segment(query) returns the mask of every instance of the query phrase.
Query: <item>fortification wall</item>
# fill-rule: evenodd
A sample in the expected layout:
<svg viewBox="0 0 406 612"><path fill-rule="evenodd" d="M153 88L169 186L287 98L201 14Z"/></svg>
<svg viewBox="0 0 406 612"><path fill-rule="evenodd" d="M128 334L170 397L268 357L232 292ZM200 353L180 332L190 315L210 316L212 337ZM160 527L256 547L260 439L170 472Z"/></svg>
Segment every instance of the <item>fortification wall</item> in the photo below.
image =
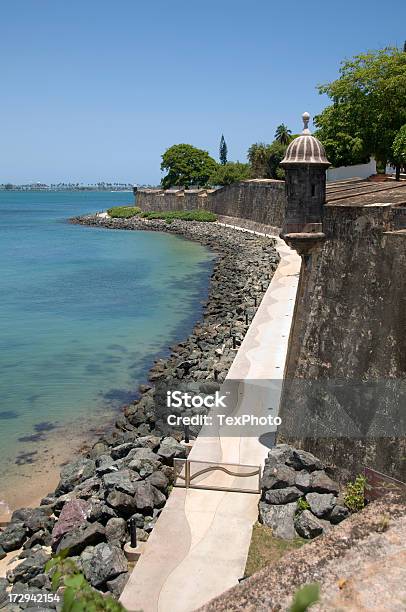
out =
<svg viewBox="0 0 406 612"><path fill-rule="evenodd" d="M360 471L365 464L406 482L406 409L406 276L403 272L406 265L406 230L395 230L399 223L397 208L376 205L372 207L326 206L323 228L328 236L319 253L311 255L302 265L295 315L291 333L280 412L283 422L278 436L320 456L337 471L337 475L343 479Z"/></svg>
<svg viewBox="0 0 406 612"><path fill-rule="evenodd" d="M285 181L269 180L250 180L211 190L138 190L137 197L137 205L143 210L149 211L182 210L190 210L203 209L211 211L219 215L250 220L256 223L277 227L282 227L285 204Z"/></svg>

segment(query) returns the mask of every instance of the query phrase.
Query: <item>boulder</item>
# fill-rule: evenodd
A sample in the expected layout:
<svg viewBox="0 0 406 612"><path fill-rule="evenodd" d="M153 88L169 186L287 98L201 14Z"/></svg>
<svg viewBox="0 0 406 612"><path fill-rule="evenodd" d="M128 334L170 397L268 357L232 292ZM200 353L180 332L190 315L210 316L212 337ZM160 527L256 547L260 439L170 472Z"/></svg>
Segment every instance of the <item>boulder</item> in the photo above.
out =
<svg viewBox="0 0 406 612"><path fill-rule="evenodd" d="M0 546L5 550L3 551L8 552L19 549L23 544L27 538L28 531L23 522L14 522L7 525L5 529L0 534Z"/></svg>
<svg viewBox="0 0 406 612"><path fill-rule="evenodd" d="M278 444L269 451L266 459L265 460L265 465L271 469L275 467L279 464L285 464L292 454L293 450L289 445L285 444Z"/></svg>
<svg viewBox="0 0 406 612"><path fill-rule="evenodd" d="M134 443L130 442L122 444L121 444L117 446L111 450L111 457L115 460L123 458L127 456L130 451L134 449Z"/></svg>
<svg viewBox="0 0 406 612"><path fill-rule="evenodd" d="M169 485L169 480L161 470L154 472L146 478L147 483L148 482L155 487L163 491L166 491Z"/></svg>
<svg viewBox="0 0 406 612"><path fill-rule="evenodd" d="M87 514L88 516L87 520L90 522L98 522L105 526L108 520L116 516L114 510L105 504L104 500L94 499L89 502L89 506Z"/></svg>
<svg viewBox="0 0 406 612"><path fill-rule="evenodd" d="M118 576L112 580L107 581L107 587L110 592L118 599L127 583L130 576L129 572L123 573Z"/></svg>
<svg viewBox="0 0 406 612"><path fill-rule="evenodd" d="M274 536L283 539L292 539L296 537L294 522L295 513L297 508L296 502L290 503L283 505L276 505L272 506L260 501L259 508L259 517L261 523L271 528Z"/></svg>
<svg viewBox="0 0 406 612"><path fill-rule="evenodd" d="M321 518L327 517L333 509L335 505L337 498L331 493L324 493L326 494L312 492L314 493L309 493L305 496L308 503L311 511L316 517Z"/></svg>
<svg viewBox="0 0 406 612"><path fill-rule="evenodd" d="M136 506L136 509L144 513L149 513L153 510L157 497L158 493L162 494L149 483L144 481L135 483L135 491L134 498Z"/></svg>
<svg viewBox="0 0 406 612"><path fill-rule="evenodd" d="M277 464L275 467L271 468L267 466L264 469L261 481L261 486L263 490L272 489L279 489L293 486L295 485L296 473L294 469L283 464Z"/></svg>
<svg viewBox="0 0 406 612"><path fill-rule="evenodd" d="M168 462L168 461L172 462L176 458L186 458L186 447L178 442L174 437L168 437L163 439L159 448L157 452L158 455Z"/></svg>
<svg viewBox="0 0 406 612"><path fill-rule="evenodd" d="M61 494L70 492L75 486L94 475L96 467L94 460L81 457L65 466L61 471L60 481L57 488L57 493Z"/></svg>
<svg viewBox="0 0 406 612"><path fill-rule="evenodd" d="M7 554L2 547L1 545L0 548L0 560L4 559L5 558Z"/></svg>
<svg viewBox="0 0 406 612"><path fill-rule="evenodd" d="M295 516L294 525L296 531L300 536L306 539L311 539L323 533L324 528L323 523L308 510L304 510L304 511Z"/></svg>
<svg viewBox="0 0 406 612"><path fill-rule="evenodd" d="M8 602L8 597L7 588L9 585L8 579L0 577L0 609L5 608L6 602Z"/></svg>
<svg viewBox="0 0 406 612"><path fill-rule="evenodd" d="M40 589L44 588L48 590L51 590L51 583L50 579L48 575L44 573L41 573L29 580L29 585L33 587L40 588Z"/></svg>
<svg viewBox="0 0 406 612"><path fill-rule="evenodd" d="M311 490L316 492L323 493L332 493L337 494L339 490L338 484L331 479L324 471L315 471L311 474L310 481Z"/></svg>
<svg viewBox="0 0 406 612"><path fill-rule="evenodd" d="M106 538L108 543L120 546L126 542L128 538L127 525L126 520L116 517L118 518L111 518L107 523L105 528Z"/></svg>
<svg viewBox="0 0 406 612"><path fill-rule="evenodd" d="M301 490L303 492L309 492L311 488L310 485L310 473L304 470L301 470L296 472L295 481L295 486Z"/></svg>
<svg viewBox="0 0 406 612"><path fill-rule="evenodd" d="M117 471L118 468L114 465L114 461L112 457L108 454L104 454L96 459L96 475L100 476L113 471Z"/></svg>
<svg viewBox="0 0 406 612"><path fill-rule="evenodd" d="M134 497L122 492L115 490L107 495L107 504L119 515L123 516L124 518L128 518L136 511L137 507L136 501Z"/></svg>
<svg viewBox="0 0 406 612"><path fill-rule="evenodd" d="M114 579L119 575L128 571L128 565L127 560L122 550L116 546L106 543L100 543L93 548L85 550L81 556L81 565L85 576L92 586L97 588L103 586L106 582Z"/></svg>
<svg viewBox="0 0 406 612"><path fill-rule="evenodd" d="M141 478L143 479L149 476L158 470L161 466L161 462L157 459L153 459L146 457L148 458L136 458L131 461L130 465L131 469L138 473Z"/></svg>
<svg viewBox="0 0 406 612"><path fill-rule="evenodd" d="M14 583L20 581L26 583L39 574L44 572L45 564L50 560L51 556L41 549L40 550L26 558L22 563L20 563L15 567L7 572L7 578L10 583Z"/></svg>
<svg viewBox="0 0 406 612"><path fill-rule="evenodd" d="M298 488L293 486L282 489L273 489L266 491L264 499L269 504L274 504L278 505L285 504L296 501L301 497L302 493Z"/></svg>
<svg viewBox="0 0 406 612"><path fill-rule="evenodd" d="M310 472L317 470L323 470L324 466L320 460L312 454L306 451L298 449L293 449L291 456L287 459L286 463L290 466L297 470L306 470Z"/></svg>
<svg viewBox="0 0 406 612"><path fill-rule="evenodd" d="M105 528L100 524L96 522L94 523L85 523L75 528L63 536L58 545L56 551L58 553L68 548L70 556L80 554L86 547L100 543L105 539Z"/></svg>
<svg viewBox="0 0 406 612"><path fill-rule="evenodd" d="M52 513L52 508L43 506L38 508L22 508L12 513L11 522L22 522L29 532L33 533L41 529L51 531L56 520L50 517Z"/></svg>
<svg viewBox="0 0 406 612"><path fill-rule="evenodd" d="M136 477L132 471L128 470L121 470L121 471L109 473L105 474L102 478L103 485L108 492L114 490L119 491L131 496L135 493L134 481Z"/></svg>
<svg viewBox="0 0 406 612"><path fill-rule="evenodd" d="M44 546L52 546L52 536L50 532L44 530L40 530L36 532L24 543L23 548L28 549L32 548L37 545Z"/></svg>
<svg viewBox="0 0 406 612"><path fill-rule="evenodd" d="M330 522L333 524L337 524L348 517L350 514L350 512L348 508L342 505L336 505L333 509L329 517Z"/></svg>
<svg viewBox="0 0 406 612"><path fill-rule="evenodd" d="M62 537L76 527L77 527L86 522L88 516L89 502L81 499L75 499L65 503L60 514L59 518L52 531L52 542L54 545L59 542Z"/></svg>

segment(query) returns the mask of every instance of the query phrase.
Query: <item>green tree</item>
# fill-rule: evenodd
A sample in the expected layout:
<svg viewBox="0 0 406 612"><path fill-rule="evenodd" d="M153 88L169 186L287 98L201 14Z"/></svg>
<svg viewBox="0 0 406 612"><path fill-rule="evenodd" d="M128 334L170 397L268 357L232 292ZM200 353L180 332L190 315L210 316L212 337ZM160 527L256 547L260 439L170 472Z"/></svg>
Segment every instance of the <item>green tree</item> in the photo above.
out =
<svg viewBox="0 0 406 612"><path fill-rule="evenodd" d="M291 142L292 138L292 133L290 129L284 124L282 123L276 128L275 137L275 141L281 143L279 144L287 145Z"/></svg>
<svg viewBox="0 0 406 612"><path fill-rule="evenodd" d="M323 130L329 130L329 122L340 124L343 129L339 132L359 140L364 151L375 156L378 162L385 167L391 153L393 142L397 132L406 121L406 53L398 48L388 47L384 49L357 55L341 64L340 77L332 82L318 87L319 93L328 95L334 103L316 117L316 123L323 135Z"/></svg>
<svg viewBox="0 0 406 612"><path fill-rule="evenodd" d="M227 158L228 150L224 135L221 136L221 137L219 149L219 155L220 163L223 165L227 164Z"/></svg>
<svg viewBox="0 0 406 612"><path fill-rule="evenodd" d="M188 144L178 144L169 148L162 156L161 170L167 170L167 174L161 181L162 187L166 189L175 186L180 186L189 187L193 185L205 186L216 167L216 163L214 159L210 157L208 152L194 147Z"/></svg>
<svg viewBox="0 0 406 612"><path fill-rule="evenodd" d="M262 143L255 143L249 148L247 156L251 167L251 174L252 178L270 178L275 179L283 177L283 172L279 165L285 154L287 146L276 141L269 145Z"/></svg>
<svg viewBox="0 0 406 612"><path fill-rule="evenodd" d="M361 163L365 163L369 161L370 155L360 135L351 135L349 126L351 122L349 116L351 112L350 109L343 105L339 108L333 105L325 109L321 115L315 117L314 122L318 128L315 135L324 145L328 159L334 167L347 166Z"/></svg>
<svg viewBox="0 0 406 612"><path fill-rule="evenodd" d="M406 123L400 129L395 138L393 143L392 154L389 161L393 162L396 168L396 180L400 180L400 174L402 167L406 169Z"/></svg>
<svg viewBox="0 0 406 612"><path fill-rule="evenodd" d="M238 162L229 162L223 165L219 163L210 178L210 185L227 185L249 179L251 169L249 164L246 164Z"/></svg>

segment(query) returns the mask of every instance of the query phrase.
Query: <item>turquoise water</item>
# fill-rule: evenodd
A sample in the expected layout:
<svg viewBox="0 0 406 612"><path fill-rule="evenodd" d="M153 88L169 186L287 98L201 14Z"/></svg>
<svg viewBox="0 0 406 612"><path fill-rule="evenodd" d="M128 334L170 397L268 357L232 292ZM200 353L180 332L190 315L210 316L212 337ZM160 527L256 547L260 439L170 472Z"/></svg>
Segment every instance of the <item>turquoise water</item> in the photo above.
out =
<svg viewBox="0 0 406 612"><path fill-rule="evenodd" d="M63 428L84 415L100 420L100 415L117 408L134 397L138 384L143 381L154 357L166 350L170 344L185 337L201 314L201 304L206 297L213 256L202 246L165 233L115 231L66 224L67 217L105 209L112 205L131 203L132 193L61 192L53 193L0 192L0 446L0 462L13 462L18 454L54 427Z"/></svg>

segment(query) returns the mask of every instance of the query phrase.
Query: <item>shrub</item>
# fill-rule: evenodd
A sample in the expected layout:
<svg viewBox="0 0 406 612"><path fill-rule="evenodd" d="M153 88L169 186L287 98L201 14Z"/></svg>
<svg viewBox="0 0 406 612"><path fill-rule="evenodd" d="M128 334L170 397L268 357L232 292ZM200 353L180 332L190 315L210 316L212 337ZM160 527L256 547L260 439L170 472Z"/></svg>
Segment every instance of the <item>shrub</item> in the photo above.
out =
<svg viewBox="0 0 406 612"><path fill-rule="evenodd" d="M304 612L308 610L313 604L319 601L320 595L320 589L319 584L315 583L311 583L305 585L297 591L294 597L292 604L290 608L290 612Z"/></svg>
<svg viewBox="0 0 406 612"><path fill-rule="evenodd" d="M125 206L116 206L118 207L113 207L107 210L110 217L115 218L130 218L138 215L141 213L141 209L139 207Z"/></svg>
<svg viewBox="0 0 406 612"><path fill-rule="evenodd" d="M105 596L91 587L72 559L66 559L69 552L67 549L57 555L46 564L45 571L52 573L52 578L51 582L53 592L63 587L63 601L62 612L125 612L125 608L111 596Z"/></svg>
<svg viewBox="0 0 406 612"><path fill-rule="evenodd" d="M296 514L300 514L304 511L310 509L310 506L306 499L303 497L302 497L297 500L297 505Z"/></svg>
<svg viewBox="0 0 406 612"><path fill-rule="evenodd" d="M362 475L358 475L355 480L355 481L347 483L344 495L344 502L348 509L352 512L357 512L361 510L365 507L365 500L366 478Z"/></svg>
<svg viewBox="0 0 406 612"><path fill-rule="evenodd" d="M203 210L197 210L193 211L169 211L165 212L151 211L142 212L140 216L147 219L159 219L164 220L169 223L175 220L193 221L206 222L213 222L217 220L217 216L213 213Z"/></svg>

